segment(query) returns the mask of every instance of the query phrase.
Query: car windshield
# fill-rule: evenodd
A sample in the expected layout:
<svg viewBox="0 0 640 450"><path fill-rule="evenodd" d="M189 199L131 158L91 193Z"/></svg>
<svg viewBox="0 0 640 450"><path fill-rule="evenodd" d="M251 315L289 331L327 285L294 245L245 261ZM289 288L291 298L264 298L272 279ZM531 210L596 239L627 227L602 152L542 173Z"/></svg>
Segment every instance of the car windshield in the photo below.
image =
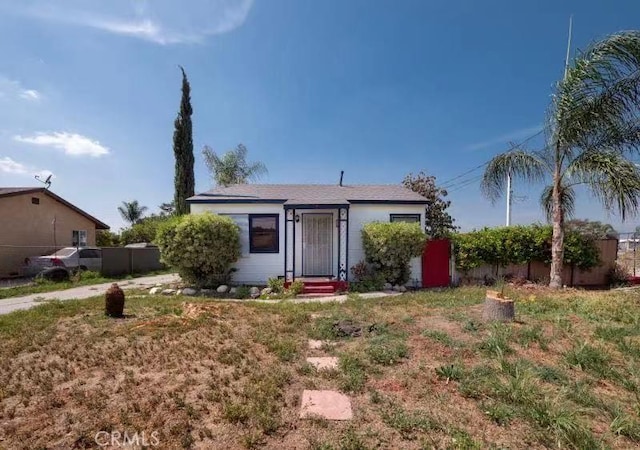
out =
<svg viewBox="0 0 640 450"><path fill-rule="evenodd" d="M51 256L65 257L73 255L76 250L75 248L64 248L55 252L50 255Z"/></svg>

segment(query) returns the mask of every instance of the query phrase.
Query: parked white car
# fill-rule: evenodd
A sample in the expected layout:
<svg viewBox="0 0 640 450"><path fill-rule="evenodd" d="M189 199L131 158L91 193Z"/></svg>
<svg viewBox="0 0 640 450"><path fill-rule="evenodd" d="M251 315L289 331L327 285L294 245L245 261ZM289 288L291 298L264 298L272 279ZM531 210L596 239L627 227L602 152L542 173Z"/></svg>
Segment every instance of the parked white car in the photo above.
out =
<svg viewBox="0 0 640 450"><path fill-rule="evenodd" d="M25 271L27 275L35 275L51 267L62 267L71 270L89 270L99 272L102 268L102 254L100 248L92 247L67 247L45 256L36 256L24 259L26 267Z"/></svg>

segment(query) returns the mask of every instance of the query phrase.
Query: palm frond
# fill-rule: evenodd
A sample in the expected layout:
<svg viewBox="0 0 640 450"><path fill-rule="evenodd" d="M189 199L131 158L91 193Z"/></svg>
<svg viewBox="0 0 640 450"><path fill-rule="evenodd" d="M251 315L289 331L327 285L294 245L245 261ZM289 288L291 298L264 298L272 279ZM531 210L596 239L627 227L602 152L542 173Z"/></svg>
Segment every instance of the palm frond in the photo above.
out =
<svg viewBox="0 0 640 450"><path fill-rule="evenodd" d="M603 205L609 211L618 211L624 221L628 215L635 215L638 211L640 204L640 167L635 163L627 159L615 150L591 150L583 153L572 162L567 169L565 176L575 184L585 184L590 191Z"/></svg>
<svg viewBox="0 0 640 450"><path fill-rule="evenodd" d="M567 72L567 76L558 84L551 110L554 124L552 141L569 154L573 148L592 148L603 145L618 151L638 150L640 142L640 137L637 133L638 109L640 102L640 31L629 31L616 34L595 44L579 55Z"/></svg>
<svg viewBox="0 0 640 450"><path fill-rule="evenodd" d="M248 150L244 145L239 144L236 148L225 153L221 156L217 155L210 147L205 146L202 153L207 167L213 179L217 185L226 186L233 184L240 184L255 180L267 172L266 166L261 162L249 163L246 161Z"/></svg>
<svg viewBox="0 0 640 450"><path fill-rule="evenodd" d="M481 183L481 191L494 203L502 194L505 188L507 177L510 173L512 177L522 179L529 182L535 182L543 180L548 172L548 165L536 154L516 149L495 156L488 164L485 170Z"/></svg>
<svg viewBox="0 0 640 450"><path fill-rule="evenodd" d="M575 212L575 201L576 195L574 189L570 186L562 186L560 190L560 203L563 213L563 217L573 217ZM553 209L552 186L549 185L544 188L540 198L540 202L548 222L552 222L553 216Z"/></svg>

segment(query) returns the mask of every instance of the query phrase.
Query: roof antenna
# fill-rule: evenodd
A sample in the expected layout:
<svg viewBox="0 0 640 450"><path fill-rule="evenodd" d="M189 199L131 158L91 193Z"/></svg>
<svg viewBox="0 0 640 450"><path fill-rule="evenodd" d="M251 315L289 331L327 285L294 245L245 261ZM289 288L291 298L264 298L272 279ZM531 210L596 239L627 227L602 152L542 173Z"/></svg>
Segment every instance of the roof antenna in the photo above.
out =
<svg viewBox="0 0 640 450"><path fill-rule="evenodd" d="M343 182L344 170L341 170L340 177L339 186L343 187Z"/></svg>
<svg viewBox="0 0 640 450"><path fill-rule="evenodd" d="M37 180L45 185L45 189L48 190L51 184L51 182L52 174L49 174L44 181L40 177L40 175L35 175L35 179L37 179Z"/></svg>

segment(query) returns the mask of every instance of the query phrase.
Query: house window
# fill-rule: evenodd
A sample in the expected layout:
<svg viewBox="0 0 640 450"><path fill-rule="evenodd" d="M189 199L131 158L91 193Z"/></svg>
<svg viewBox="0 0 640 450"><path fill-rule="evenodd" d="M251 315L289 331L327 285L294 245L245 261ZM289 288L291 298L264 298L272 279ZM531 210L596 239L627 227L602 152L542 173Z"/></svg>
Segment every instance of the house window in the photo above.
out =
<svg viewBox="0 0 640 450"><path fill-rule="evenodd" d="M40 203L40 199L37 197L32 197L31 199L31 203L35 205L39 205Z"/></svg>
<svg viewBox="0 0 640 450"><path fill-rule="evenodd" d="M72 246L77 247L83 247L87 246L87 231L85 230L73 230L72 233Z"/></svg>
<svg viewBox="0 0 640 450"><path fill-rule="evenodd" d="M420 223L421 217L420 219L420 214L391 214L390 217L390 222L401 222L416 223Z"/></svg>
<svg viewBox="0 0 640 450"><path fill-rule="evenodd" d="M241 255L245 257L249 254L249 214L225 214L223 213L219 215L228 217L232 219L240 229Z"/></svg>
<svg viewBox="0 0 640 450"><path fill-rule="evenodd" d="M278 224L279 214L253 214L249 216L249 231L250 253L279 253L279 228Z"/></svg>

